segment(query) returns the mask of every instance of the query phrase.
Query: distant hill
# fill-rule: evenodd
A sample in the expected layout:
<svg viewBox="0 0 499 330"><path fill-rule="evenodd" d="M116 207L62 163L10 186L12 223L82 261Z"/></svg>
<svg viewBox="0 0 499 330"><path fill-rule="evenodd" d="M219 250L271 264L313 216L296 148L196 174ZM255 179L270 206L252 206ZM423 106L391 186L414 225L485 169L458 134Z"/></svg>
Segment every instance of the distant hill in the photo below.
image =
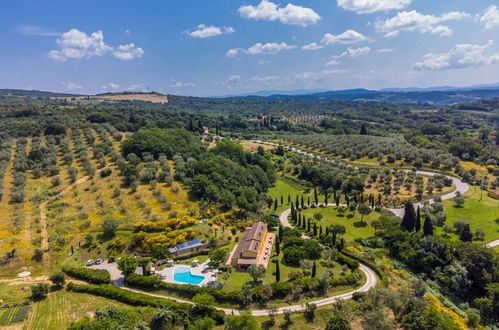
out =
<svg viewBox="0 0 499 330"><path fill-rule="evenodd" d="M358 90L336 91L317 93L305 95L271 95L270 98L279 99L290 101L296 100L303 101L319 102L342 101L369 101L395 103L424 103L446 105L475 102L485 99L495 98L499 98L499 89L460 90L453 91L396 92L363 90Z"/></svg>
<svg viewBox="0 0 499 330"><path fill-rule="evenodd" d="M43 91L33 90L11 89L0 89L0 95L6 96L10 95L14 96L37 97L47 98L50 97L72 97L83 96L80 94L76 94L62 93Z"/></svg>
<svg viewBox="0 0 499 330"><path fill-rule="evenodd" d="M482 100L470 103L461 104L455 105L452 107L455 109L462 110L475 111L490 112L494 111L499 110L499 98L494 98L492 99Z"/></svg>

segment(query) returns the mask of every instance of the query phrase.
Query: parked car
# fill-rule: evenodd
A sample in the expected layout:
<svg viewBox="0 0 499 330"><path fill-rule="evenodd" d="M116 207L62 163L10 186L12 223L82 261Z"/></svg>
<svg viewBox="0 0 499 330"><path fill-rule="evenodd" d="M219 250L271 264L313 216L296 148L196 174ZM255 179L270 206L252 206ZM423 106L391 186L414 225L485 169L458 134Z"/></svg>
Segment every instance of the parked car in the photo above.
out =
<svg viewBox="0 0 499 330"><path fill-rule="evenodd" d="M95 263L96 265L100 265L102 263L102 259L101 258L97 258Z"/></svg>
<svg viewBox="0 0 499 330"><path fill-rule="evenodd" d="M91 259L89 259L86 264L86 266L92 266L94 263L95 262Z"/></svg>
<svg viewBox="0 0 499 330"><path fill-rule="evenodd" d="M114 263L115 262L115 258L109 258L108 261L108 263Z"/></svg>

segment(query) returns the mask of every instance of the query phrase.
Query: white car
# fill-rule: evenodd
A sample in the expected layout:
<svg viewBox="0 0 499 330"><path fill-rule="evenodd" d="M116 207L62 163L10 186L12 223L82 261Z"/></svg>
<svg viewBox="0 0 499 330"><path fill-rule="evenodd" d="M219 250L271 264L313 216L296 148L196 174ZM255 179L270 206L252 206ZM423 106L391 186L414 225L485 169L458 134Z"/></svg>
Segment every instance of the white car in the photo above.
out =
<svg viewBox="0 0 499 330"><path fill-rule="evenodd" d="M92 266L94 263L92 259L89 259L86 264L88 266Z"/></svg>

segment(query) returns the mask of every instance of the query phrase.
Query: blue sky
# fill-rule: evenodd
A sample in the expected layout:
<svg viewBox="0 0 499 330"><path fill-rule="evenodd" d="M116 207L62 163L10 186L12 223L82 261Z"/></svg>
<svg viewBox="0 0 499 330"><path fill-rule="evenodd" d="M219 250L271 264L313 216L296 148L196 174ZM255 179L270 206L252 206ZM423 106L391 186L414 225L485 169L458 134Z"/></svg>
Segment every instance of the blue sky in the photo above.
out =
<svg viewBox="0 0 499 330"><path fill-rule="evenodd" d="M14 0L3 2L0 14L0 88L20 88L82 93L149 89L173 94L206 96L234 94L265 90L326 89L366 88L375 89L398 87L464 86L499 82L499 9L492 0L259 0L185 0L181 1L161 0L71 0Z"/></svg>

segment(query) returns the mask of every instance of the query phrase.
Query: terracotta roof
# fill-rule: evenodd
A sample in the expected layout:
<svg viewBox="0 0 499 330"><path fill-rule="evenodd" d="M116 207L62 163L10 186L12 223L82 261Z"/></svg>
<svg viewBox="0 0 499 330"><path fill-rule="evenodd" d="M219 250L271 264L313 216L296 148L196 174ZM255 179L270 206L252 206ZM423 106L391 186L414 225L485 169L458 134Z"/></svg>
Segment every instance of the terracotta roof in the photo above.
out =
<svg viewBox="0 0 499 330"><path fill-rule="evenodd" d="M253 252L258 253L258 251L267 229L267 225L262 222L256 222L249 228L247 228L236 249L234 255L238 259L242 253L247 252Z"/></svg>

